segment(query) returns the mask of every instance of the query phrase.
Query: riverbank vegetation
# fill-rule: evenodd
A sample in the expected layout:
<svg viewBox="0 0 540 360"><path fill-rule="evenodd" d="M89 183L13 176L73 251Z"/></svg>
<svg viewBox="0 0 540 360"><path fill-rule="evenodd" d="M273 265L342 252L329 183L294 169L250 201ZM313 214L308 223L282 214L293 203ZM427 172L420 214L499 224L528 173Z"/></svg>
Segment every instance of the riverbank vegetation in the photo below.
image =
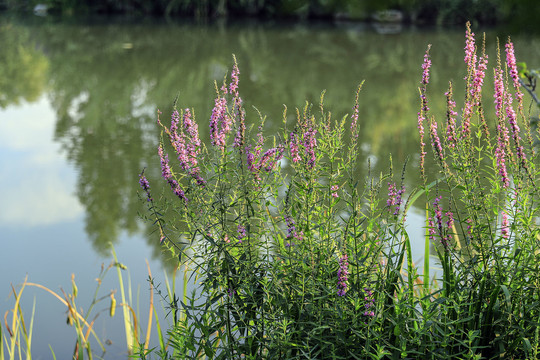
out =
<svg viewBox="0 0 540 360"><path fill-rule="evenodd" d="M405 0L388 0L366 1L344 0L256 0L229 1L225 0L161 0L157 1L123 0L82 1L64 0L0 0L0 9L19 10L33 10L40 14L48 13L75 14L117 14L167 16L184 16L200 18L231 17L292 18L310 19L317 18L334 18L346 20L371 20L373 14L380 11L393 10L400 10L400 21L435 24L463 24L467 19L482 24L508 23L535 28L534 15L538 13L538 2L534 0L480 0L476 1L456 0L431 0L427 1Z"/></svg>
<svg viewBox="0 0 540 360"><path fill-rule="evenodd" d="M282 134L274 136L264 134L264 115L257 126L248 128L239 88L240 71L235 61L229 78L216 85L215 103L210 119L210 145L200 142L195 114L188 108L173 111L169 124L161 113L158 120L163 136L158 149L163 177L174 195L170 203L156 200L144 172L139 179L160 241L183 262L193 264L200 288L177 307L184 315L169 332L174 358L321 358L344 359L415 358L428 353L430 358L490 359L495 358L537 358L540 343L538 269L540 239L537 142L538 134L531 123L512 42L501 43L497 58L489 59L485 53L485 39L477 40L468 23L465 48L465 99L458 105L454 99L452 82L448 84L446 114L432 114L429 107L429 91L431 65L430 44L425 53L419 90L420 108L417 118L420 137L420 156L416 159L423 184L417 189L408 189L403 180L408 162L383 174L369 172L363 180L355 177L357 167L371 164L358 164L357 138L362 126L357 112L361 104L360 85L350 115L338 118L324 108L324 92L317 107L309 104L293 110L295 121L291 123L284 108ZM405 220L411 204L425 203L426 215L425 254L422 268L414 264ZM434 272L428 258L435 252L440 269ZM438 171L426 170L429 147L432 160ZM491 78L495 92L488 95L483 83ZM494 105L495 116L487 118L484 109ZM175 221L164 221L174 213Z"/></svg>
<svg viewBox="0 0 540 360"><path fill-rule="evenodd" d="M465 99L456 102L452 81L445 94L431 94L429 86L432 62L428 43L419 78L419 111L410 118L416 119L419 133L419 156L391 166L385 173L374 173L369 162L360 164L358 140L364 120L358 115L362 102L362 84L351 98L351 114L338 116L325 108L323 92L317 105L306 104L296 109L283 108L283 131L270 137L265 131L265 116L247 120L241 91L240 70L235 58L230 75L215 85L215 100L208 125L200 120L206 116L196 114L177 99L172 115L159 114L158 123L163 132L157 150L162 176L171 193L159 194L143 170L140 176L141 196L148 208L146 218L155 226L154 238L185 267L186 281L197 284L192 293L170 291L165 298L173 322L154 350L131 341L127 346L141 358L280 359L300 358L365 359L419 358L444 359L537 358L540 344L539 211L538 131L530 117L538 110L534 95L535 74L516 62L512 41L501 42L498 58L488 58L483 50L486 39L476 37L467 26L463 74L455 75L466 79ZM425 209L424 263L414 264L406 219L412 204ZM421 186L411 189L402 175L413 168L418 168ZM447 105L445 113L432 113L429 101L442 96ZM211 128L207 145L199 137L199 125ZM16 349L12 338L3 333L5 343ZM78 352L76 358L91 357L92 351ZM21 310L16 305L11 313L15 322ZM368 168L366 177L357 176L360 167ZM487 107L494 107L494 116L486 116ZM125 319L129 319L129 307L123 306ZM65 299L75 299L76 287ZM438 262L429 262L432 253Z"/></svg>

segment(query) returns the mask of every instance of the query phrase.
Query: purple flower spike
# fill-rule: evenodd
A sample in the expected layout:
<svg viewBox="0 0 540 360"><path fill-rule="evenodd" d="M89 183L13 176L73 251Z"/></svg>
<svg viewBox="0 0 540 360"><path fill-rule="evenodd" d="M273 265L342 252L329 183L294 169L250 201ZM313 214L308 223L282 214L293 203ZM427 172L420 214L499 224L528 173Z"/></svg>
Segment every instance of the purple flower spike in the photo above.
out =
<svg viewBox="0 0 540 360"><path fill-rule="evenodd" d="M427 50L424 56L424 61L422 65L423 73L422 81L422 85L425 86L429 83L429 73L431 65L431 62L429 53L430 45L429 45Z"/></svg>
<svg viewBox="0 0 540 360"><path fill-rule="evenodd" d="M464 60L467 65L469 71L476 67L476 62L477 58L476 57L475 34L471 30L470 24L471 23L467 22L466 27L467 27L466 34L466 45L464 49L465 51L465 56Z"/></svg>
<svg viewBox="0 0 540 360"><path fill-rule="evenodd" d="M227 101L225 97L219 95L215 100L215 104L212 113L210 121L210 136L212 145L220 147L221 150L224 151L226 142L226 136L231 130L232 120L228 114Z"/></svg>
<svg viewBox="0 0 540 360"><path fill-rule="evenodd" d="M502 221L501 234L504 239L509 239L510 234L509 221L507 213L504 210L502 213Z"/></svg>
<svg viewBox="0 0 540 360"><path fill-rule="evenodd" d="M172 177L172 173L169 164L168 155L163 153L165 152L164 151L162 145L160 145L158 149L158 153L160 157L161 166L162 172L162 177L167 180Z"/></svg>
<svg viewBox="0 0 540 360"><path fill-rule="evenodd" d="M430 240L434 242L436 237L439 238L441 243L447 252L450 243L453 225L454 223L453 212L447 212L444 214L447 218L447 221L443 221L443 212L440 203L443 197L439 196L434 199L433 206L435 214L434 219L430 216L428 219L428 223Z"/></svg>
<svg viewBox="0 0 540 360"><path fill-rule="evenodd" d="M496 114L496 116L499 120L502 116L502 112L505 96L505 90L503 78L503 73L502 69L498 68L499 69L495 69L494 76L495 91L494 95L495 101L494 99Z"/></svg>
<svg viewBox="0 0 540 360"><path fill-rule="evenodd" d="M453 149L457 146L456 124L457 113L455 110L456 104L453 98L453 92L452 83L450 83L448 92L445 93L447 100L447 119L446 140L449 148Z"/></svg>
<svg viewBox="0 0 540 360"><path fill-rule="evenodd" d="M290 151L292 159L292 161L296 163L300 161L301 160L297 138L297 134L295 132L291 132L289 136L289 141Z"/></svg>
<svg viewBox="0 0 540 360"><path fill-rule="evenodd" d="M345 254L340 258L339 262L339 266L337 274L338 278L338 283L337 287L338 287L337 295L340 296L345 296L347 291L348 283L348 277L349 273L348 268L348 258L347 254Z"/></svg>
<svg viewBox="0 0 540 360"><path fill-rule="evenodd" d="M237 238L239 243L242 243L242 239L243 239L247 236L246 229L243 225L239 224L237 227L237 234L238 232Z"/></svg>
<svg viewBox="0 0 540 360"><path fill-rule="evenodd" d="M512 133L512 137L516 148L516 152L521 165L524 168L526 168L526 156L524 152L523 146L521 145L520 128L517 122L517 116L512 106L512 99L511 95L507 93L506 96L506 103L505 101L506 108L506 112L507 118L511 128Z"/></svg>
<svg viewBox="0 0 540 360"><path fill-rule="evenodd" d="M429 110L426 94L427 89L427 85L429 81L429 71L431 66L431 62L429 52L432 45L428 45L428 47L424 56L424 61L422 65L423 74L420 91L421 106L421 110L418 114L418 128L420 136L420 143L421 147L420 152L420 165L421 175L425 180L425 169L424 167L426 151L425 152L424 133L424 121L426 120L426 116Z"/></svg>
<svg viewBox="0 0 540 360"><path fill-rule="evenodd" d="M366 311L362 314L367 317L374 317L375 315L373 310L369 310L373 308L375 300L373 294L373 293L368 287L364 288L365 295L364 299L365 303L364 307L365 307Z"/></svg>
<svg viewBox="0 0 540 360"><path fill-rule="evenodd" d="M153 201L153 198L151 197L150 190L150 185L146 177L145 175L144 177L144 169L139 176L139 183L141 187L145 192L147 196L147 201Z"/></svg>
<svg viewBox="0 0 540 360"><path fill-rule="evenodd" d="M231 82L229 85L229 89L231 94L233 94L237 95L238 93L237 88L238 90L239 76L240 72L237 65L236 58L234 58L234 62L233 69L231 75Z"/></svg>
<svg viewBox="0 0 540 360"><path fill-rule="evenodd" d="M507 65L510 71L510 74L512 78L514 87L516 90L520 89L519 78L517 67L516 59L514 49L513 43L509 41L508 42L505 46Z"/></svg>
<svg viewBox="0 0 540 360"><path fill-rule="evenodd" d="M335 198L339 198L339 196L337 192L339 190L339 186L337 185L333 185L331 188L332 193L331 195Z"/></svg>
<svg viewBox="0 0 540 360"><path fill-rule="evenodd" d="M430 129L431 145L437 156L439 161L444 164L444 154L442 146L438 135L437 128L437 123L433 117L432 117L430 121Z"/></svg>
<svg viewBox="0 0 540 360"><path fill-rule="evenodd" d="M352 121L351 122L351 129L352 135L354 139L357 139L359 134L358 128L359 110L359 94L362 87L362 83L358 88L355 98L355 104L353 108L353 112L351 116Z"/></svg>

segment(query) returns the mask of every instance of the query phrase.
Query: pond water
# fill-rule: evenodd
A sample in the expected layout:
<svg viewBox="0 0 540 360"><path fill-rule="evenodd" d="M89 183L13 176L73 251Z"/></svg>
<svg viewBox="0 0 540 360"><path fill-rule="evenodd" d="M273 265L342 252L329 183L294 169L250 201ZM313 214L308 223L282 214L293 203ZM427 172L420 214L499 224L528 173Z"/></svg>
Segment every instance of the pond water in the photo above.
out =
<svg viewBox="0 0 540 360"><path fill-rule="evenodd" d="M397 170L408 156L410 162L405 181L408 189L416 187L418 176L418 142L416 119L419 103L417 87L421 78L421 64L427 44L432 44L431 109L444 116L445 91L449 80L455 81L456 99L460 99L465 68L463 60L464 28L447 29L391 27L385 28L353 23L320 24L274 23L195 24L190 22L140 21L63 21L38 17L24 20L11 18L0 18L0 186L3 195L0 210L0 314L11 308L10 283L20 284L27 274L29 281L41 284L55 291L70 291L72 272L79 287L79 305L85 309L91 301L101 263L110 264L109 244L113 242L120 260L129 268L134 298L140 298L140 313L145 315L148 296L146 258L159 282L172 263L161 250L157 235L138 217L145 207L138 197L138 175L144 167L152 182L157 184L160 172L156 149L159 133L155 122L158 108L167 117L178 94L178 107L194 109L204 139L209 137L206 122L213 106L214 80L221 81L232 65L232 54L236 55L241 72L240 89L250 119L258 119L253 105L267 116L265 133L272 136L280 129L283 107L302 107L306 100L317 104L322 90L326 90L325 101L328 110L339 117L351 112L356 86L365 79L360 101L362 157L371 159L377 171L385 170L391 153ZM33 347L34 358L51 358L49 344L58 358L68 358L73 350L75 333L66 323L65 308L49 295L38 289L29 289L24 292L23 305L29 315L36 300ZM125 341L120 315L111 320L102 312L94 327L101 338L111 340L106 357L115 358L125 353ZM540 67L540 37L513 36L518 60ZM409 215L410 236L415 242L415 261L422 260L422 210L414 208ZM504 41L508 35L489 28L486 32L488 52L493 60L497 35ZM102 296L118 285L115 273L111 272L102 285ZM100 310L108 306L108 301L100 304Z"/></svg>

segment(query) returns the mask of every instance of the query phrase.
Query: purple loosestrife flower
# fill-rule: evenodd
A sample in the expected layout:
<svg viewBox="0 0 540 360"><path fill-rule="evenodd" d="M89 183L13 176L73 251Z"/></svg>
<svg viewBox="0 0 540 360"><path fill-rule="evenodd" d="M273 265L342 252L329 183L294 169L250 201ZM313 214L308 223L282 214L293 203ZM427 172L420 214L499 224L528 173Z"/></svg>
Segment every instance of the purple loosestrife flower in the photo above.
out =
<svg viewBox="0 0 540 360"><path fill-rule="evenodd" d="M466 231L468 236L471 237L472 237L473 225L473 220L469 218L464 222L467 224L467 228Z"/></svg>
<svg viewBox="0 0 540 360"><path fill-rule="evenodd" d="M510 185L509 179L506 166L506 150L509 145L509 139L508 130L505 125L502 119L498 121L498 143L495 152L496 159L498 171L501 180L501 184L504 189L507 189Z"/></svg>
<svg viewBox="0 0 540 360"><path fill-rule="evenodd" d="M269 172L273 169L276 162L280 160L283 156L284 149L281 145L281 147L278 147L272 148L266 151L262 156L259 162L258 167L259 170L263 169L267 172Z"/></svg>
<svg viewBox="0 0 540 360"><path fill-rule="evenodd" d="M337 293L338 296L345 296L347 291L348 283L348 277L349 273L348 268L348 258L347 254L344 254L339 260L339 266L337 274L338 278Z"/></svg>
<svg viewBox="0 0 540 360"><path fill-rule="evenodd" d="M189 159L193 168L197 167L197 157L200 151L201 143L199 136L197 123L193 119L190 109L186 108L184 111L183 124L185 131L189 141L187 147Z"/></svg>
<svg viewBox="0 0 540 360"><path fill-rule="evenodd" d="M388 182L388 196L387 205L390 209L390 207L395 205L396 199L396 194L397 194L396 190L396 186L395 182Z"/></svg>
<svg viewBox="0 0 540 360"><path fill-rule="evenodd" d="M316 159L316 154L315 150L317 145L316 135L317 131L315 128L314 117L308 118L306 112L302 119L297 109L298 123L293 131L289 135L289 147L293 163L302 162L309 171L315 167Z"/></svg>
<svg viewBox="0 0 540 360"><path fill-rule="evenodd" d="M503 78L503 73L502 69L498 68L494 70L494 81L495 91L494 95L495 101L494 99L496 114L496 118L501 119L502 117L502 111L504 102L505 94L505 90Z"/></svg>
<svg viewBox="0 0 540 360"><path fill-rule="evenodd" d="M450 239L451 231L454 221L452 212L446 212L445 214L447 218L446 222L443 221L443 213L440 204L442 197L440 196L434 199L433 206L435 214L435 218L429 217L428 222L430 238L431 241L435 242L435 237L439 238L442 245L444 246L445 250L448 250Z"/></svg>
<svg viewBox="0 0 540 360"><path fill-rule="evenodd" d="M233 54L234 63L233 68L231 75L231 81L229 85L229 89L231 94L237 95L238 93L237 88L238 90L239 76L240 72L237 63L236 58Z"/></svg>
<svg viewBox="0 0 540 360"><path fill-rule="evenodd" d="M468 70L474 69L476 66L476 62L477 58L476 57L475 34L471 30L471 26L470 22L467 22L466 27L467 27L466 34L466 44L464 49L465 51L465 55L464 60L467 65Z"/></svg>
<svg viewBox="0 0 540 360"><path fill-rule="evenodd" d="M309 168L312 169L315 167L316 158L315 149L317 145L316 137L315 136L317 131L312 127L311 127L305 131L304 136L304 145L306 157L309 159L307 163Z"/></svg>
<svg viewBox="0 0 540 360"><path fill-rule="evenodd" d="M352 135L354 139L357 139L359 134L358 124L359 114L359 94L361 90L363 84L364 83L360 84L357 90L355 97L355 104L353 108L353 112L351 116L352 121L351 122L351 129Z"/></svg>
<svg viewBox="0 0 540 360"><path fill-rule="evenodd" d="M425 87L429 82L429 71L431 66L431 62L429 52L431 45L428 45L428 48L424 56L424 61L422 65L423 73L422 81L422 85Z"/></svg>
<svg viewBox="0 0 540 360"><path fill-rule="evenodd" d="M158 153L160 157L161 164L162 170L162 176L169 184L173 193L181 199L187 202L188 200L185 195L184 191L183 191L178 183L173 177L172 172L168 163L168 155L164 153L163 147L161 143L158 148Z"/></svg>
<svg viewBox="0 0 540 360"><path fill-rule="evenodd" d="M198 126L193 119L190 109L186 108L184 112L183 123L184 133L182 135L185 139L182 160L180 163L183 169L194 179L195 179L198 185L203 186L207 183L200 175L200 170L198 166L198 157L200 152L201 146L198 130ZM180 153L179 155L179 161L180 159Z"/></svg>
<svg viewBox="0 0 540 360"><path fill-rule="evenodd" d="M399 213L402 201L402 196L405 191L405 188L403 184L400 189L398 191L395 182L388 182L388 197L387 202L388 210L392 212L392 208L394 209L393 214L394 215L398 215Z"/></svg>
<svg viewBox="0 0 540 360"><path fill-rule="evenodd" d="M221 150L224 151L226 143L226 135L231 131L232 120L228 114L227 101L225 97L218 94L215 100L215 104L212 113L210 121L210 136L212 145L220 147Z"/></svg>
<svg viewBox="0 0 540 360"><path fill-rule="evenodd" d="M239 111L239 121L237 122L237 126L238 126L233 146L236 148L242 149L244 145L245 137L246 126L245 125L245 112L244 110L240 108Z"/></svg>
<svg viewBox="0 0 540 360"><path fill-rule="evenodd" d="M461 138L468 138L470 134L470 124L473 113L473 103L471 99L467 99L465 103L462 116L463 121L462 122L462 129Z"/></svg>
<svg viewBox="0 0 540 360"><path fill-rule="evenodd" d="M180 118L180 116L177 110L175 108L171 116L171 124L169 129L169 133L171 138L171 141L173 144L179 140L178 137L179 136L178 131L178 126Z"/></svg>
<svg viewBox="0 0 540 360"><path fill-rule="evenodd" d="M469 93L466 99L465 106L463 111L462 134L462 138L468 138L470 134L470 125L473 114L473 110L475 106L480 106L481 102L482 87L484 82L485 74L487 67L488 59L487 61L487 56L480 57L477 67L470 68L469 71L472 77L472 86L467 85L469 88Z"/></svg>
<svg viewBox="0 0 540 360"><path fill-rule="evenodd" d="M495 150L495 154L499 176L500 176L501 184L504 189L507 189L510 185L509 179L506 166L506 152L509 146L509 139L508 130L505 124L503 111L506 101L506 94L503 77L503 71L501 70L500 57L498 59L498 66L494 71L494 86L495 88L494 99L497 122L497 146Z"/></svg>
<svg viewBox="0 0 540 360"><path fill-rule="evenodd" d="M184 171L189 170L189 157L185 139L182 132L178 133L178 125L180 116L176 108L171 115L171 125L169 131L171 142L177 154L178 160L180 165Z"/></svg>
<svg viewBox="0 0 540 360"><path fill-rule="evenodd" d="M364 299L365 303L364 307L366 309L363 315L369 317L374 317L375 315L373 310L369 310L373 307L375 299L374 298L373 293L368 287L364 288L365 295Z"/></svg>
<svg viewBox="0 0 540 360"><path fill-rule="evenodd" d="M429 52L431 45L429 45L424 56L424 61L422 65L423 73L421 84L420 92L421 104L421 109L418 115L418 128L420 136L420 143L421 147L420 156L420 163L421 175L425 180L425 169L424 167L426 151L425 152L424 133L424 125L425 117L429 111L427 99L426 95L427 85L429 82L429 71L431 66L431 62Z"/></svg>
<svg viewBox="0 0 540 360"><path fill-rule="evenodd" d="M452 84L450 81L448 92L445 93L447 100L447 119L446 138L446 142L449 148L454 149L457 144L456 125L456 121L457 113L455 110L456 104L453 98L453 91Z"/></svg>
<svg viewBox="0 0 540 360"><path fill-rule="evenodd" d="M151 196L150 189L150 185L145 175L144 174L144 170L140 173L139 178L139 183L141 187L145 192L147 196L147 201L153 201L153 199Z"/></svg>
<svg viewBox="0 0 540 360"><path fill-rule="evenodd" d="M467 65L467 75L465 78L467 81L467 90L466 99L462 115L462 128L461 139L468 138L470 134L470 124L473 113L473 107L477 104L476 93L477 86L475 86L475 81L479 82L484 80L481 72L477 77L477 65L476 67L477 60L475 40L475 35L471 30L470 22L467 22L466 38L465 53L464 61Z"/></svg>
<svg viewBox="0 0 540 360"><path fill-rule="evenodd" d="M290 240L295 239L300 242L303 238L303 232L298 232L296 231L295 222L291 216L287 216L286 215L285 220L287 227L287 238L286 236L287 241L285 245L287 248L291 246L295 246L295 243Z"/></svg>
<svg viewBox="0 0 540 360"><path fill-rule="evenodd" d="M271 172L274 168L276 163L283 158L284 152L284 146L282 145L269 149L261 155L264 142L264 138L262 134L262 124L259 128L258 138L257 143L253 152L250 146L247 146L246 150L246 155L248 168L258 182L261 182L260 173L262 171Z"/></svg>
<svg viewBox="0 0 540 360"><path fill-rule="evenodd" d="M501 230L501 234L504 239L509 239L510 233L509 225L509 221L507 213L504 211L502 211L502 216L501 224L502 222Z"/></svg>
<svg viewBox="0 0 540 360"><path fill-rule="evenodd" d="M521 165L524 168L526 168L526 156L523 148L521 144L520 131L519 125L517 123L517 117L515 112L512 106L512 98L510 94L506 93L505 105L506 109L507 118L511 128L512 133L512 137L514 141L516 148L516 152Z"/></svg>
<svg viewBox="0 0 540 360"><path fill-rule="evenodd" d="M162 172L162 177L167 180L172 177L172 173L168 162L168 155L164 153L163 147L160 143L160 145L158 148L158 153L160 157L161 166Z"/></svg>
<svg viewBox="0 0 540 360"><path fill-rule="evenodd" d="M244 144L245 132L246 129L245 124L245 112L242 106L243 101L239 95L238 91L239 77L240 72L237 63L236 58L233 54L234 63L233 68L231 75L231 81L229 85L229 91L233 96L233 121L237 126L236 133L233 146L240 149L241 153L243 151L242 148Z"/></svg>
<svg viewBox="0 0 540 360"><path fill-rule="evenodd" d="M289 238L293 237L296 232L295 223L295 221L289 216L288 215L285 219L287 226L287 238Z"/></svg>
<svg viewBox="0 0 540 360"><path fill-rule="evenodd" d="M516 98L521 101L523 96L520 90L519 76L518 73L513 43L508 38L508 42L505 46L507 65L510 70L510 74L512 78L514 87L516 90Z"/></svg>
<svg viewBox="0 0 540 360"><path fill-rule="evenodd" d="M438 159L444 167L444 154L437 130L437 123L433 117L430 120L430 132L431 144L433 149L436 154Z"/></svg>
<svg viewBox="0 0 540 360"><path fill-rule="evenodd" d="M338 198L339 196L337 192L339 190L339 186L337 185L333 185L330 190L332 191L331 195L335 198Z"/></svg>
<svg viewBox="0 0 540 360"><path fill-rule="evenodd" d="M300 152L297 137L297 135L294 131L290 133L289 138L289 144L292 161L296 163L300 161L301 161Z"/></svg>
<svg viewBox="0 0 540 360"><path fill-rule="evenodd" d="M520 114L522 119L526 119L523 112L523 94L521 90L519 75L517 68L516 61L513 44L508 37L508 41L505 47L507 61L507 65L510 69L510 74L512 78L515 91L515 96L518 103L518 110ZM531 134L530 126L528 121L525 121L524 124L525 131L528 144L532 147L533 145L533 140ZM518 148L518 156L521 161L521 166L526 169L525 156L523 152L523 148Z"/></svg>
<svg viewBox="0 0 540 360"><path fill-rule="evenodd" d="M487 54L479 59L477 67L475 71L475 75L473 81L473 86L471 90L473 94L475 99L478 100L481 95L484 82L485 74L486 69L487 71L488 58Z"/></svg>
<svg viewBox="0 0 540 360"><path fill-rule="evenodd" d="M237 238L239 243L242 243L242 239L243 239L247 236L246 232L246 228L242 225L240 223L237 227L237 234L238 232Z"/></svg>
<svg viewBox="0 0 540 360"><path fill-rule="evenodd" d="M255 149L253 153L251 150L251 146L247 146L246 151L246 156L248 168L252 173L255 173L256 171L256 161L257 151L261 152L260 151L260 150Z"/></svg>

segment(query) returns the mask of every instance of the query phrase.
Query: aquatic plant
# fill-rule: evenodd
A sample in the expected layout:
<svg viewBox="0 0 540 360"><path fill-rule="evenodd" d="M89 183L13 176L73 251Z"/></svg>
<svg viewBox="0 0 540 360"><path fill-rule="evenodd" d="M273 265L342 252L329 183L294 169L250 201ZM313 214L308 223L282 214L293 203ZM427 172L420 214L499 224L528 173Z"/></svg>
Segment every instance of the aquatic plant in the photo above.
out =
<svg viewBox="0 0 540 360"><path fill-rule="evenodd" d="M121 309L125 328L126 354L154 352L157 348L161 353L167 353L169 344L164 340L164 335L157 312L156 302L154 300L154 291L161 296L160 302L164 311L173 297L175 281L169 282L166 277L167 294L162 296L160 288L155 285L149 265L147 265L150 282L149 301L149 311L145 330L140 322L141 317L136 311L132 299L131 281L125 286L122 271L127 271L127 267L119 262L112 248L113 261L108 266L102 265L99 274L96 279L97 283L92 300L85 311L77 305L77 298L79 294L74 273L71 277L71 293L64 290L56 292L40 284L28 281L28 276L24 279L23 283L16 287L12 287L12 293L14 297L14 306L4 313L3 321L0 325L0 360L9 359L32 359L32 338L40 334L33 335L33 328L36 305L35 300L30 316L25 315L21 303L23 292L30 287L38 288L53 296L66 307L67 319L67 326L73 327L76 337L74 349L72 358L79 360L97 357L102 358L106 355L105 341L99 337L94 328L96 321L104 312L111 318L115 316L117 307ZM116 298L117 289L113 290L103 295L99 295L102 283L109 270L117 268L118 283L120 294L120 302ZM152 328L157 328L159 345L151 348L150 340ZM100 310L94 310L102 302L108 302L108 306ZM56 359L54 348L50 347L52 357ZM38 354L39 359L44 354ZM5 334L1 331L5 327Z"/></svg>
<svg viewBox="0 0 540 360"><path fill-rule="evenodd" d="M478 52L475 36L468 23L465 44L465 98L461 112L456 111L452 82L446 95L447 110L441 121L427 106L431 66L430 44L424 58L419 89L420 176L423 182L421 189L407 191L403 172L398 186L391 167L386 174L371 174L362 180L356 177L356 168L371 165L358 163L360 87L355 97L352 114L337 119L325 109L323 91L317 112L311 104L296 109L293 123L284 107L282 135L264 136L265 117L260 114L256 135L240 96L239 71L235 57L231 78L216 86L216 98L210 118L211 143L206 147L193 129L195 114L190 109L174 110L169 126L157 117L163 133L158 149L163 176L180 202L163 205L152 195L146 177L141 182L150 213L164 247L194 268L191 275L201 286L176 307L182 315L168 332L176 358L294 358L371 359L428 356L432 358L536 358L539 340L538 244L540 239L538 223L537 154L533 146L536 134L531 131L523 104L523 97L512 42L506 44L506 63L498 59L492 76L495 86L494 100L484 96L484 81L490 77L487 54ZM426 203L425 262L421 271L412 261L411 242L405 227L406 212L421 201ZM424 137L429 136L439 172L426 171L427 152ZM443 270L433 280L429 262L430 251L435 252ZM178 141L192 141L190 167ZM486 118L484 109L494 102L496 118ZM178 162L169 162L169 151L176 151ZM165 220L172 204L176 220Z"/></svg>

